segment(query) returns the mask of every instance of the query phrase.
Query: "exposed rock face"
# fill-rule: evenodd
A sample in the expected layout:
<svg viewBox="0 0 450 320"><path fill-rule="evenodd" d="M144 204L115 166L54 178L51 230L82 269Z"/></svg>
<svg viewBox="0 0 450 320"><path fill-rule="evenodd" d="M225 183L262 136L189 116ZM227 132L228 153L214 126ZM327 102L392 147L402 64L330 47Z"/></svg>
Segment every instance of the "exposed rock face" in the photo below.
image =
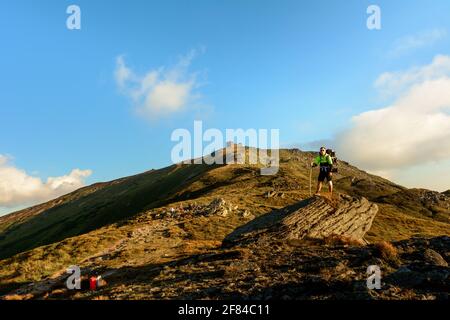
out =
<svg viewBox="0 0 450 320"><path fill-rule="evenodd" d="M267 215L254 220L229 235L224 241L224 245L240 242L256 241L263 237L269 237L273 239L286 240L309 238L323 238L334 235L345 236L357 240L362 240L365 234L371 227L373 219L378 211L378 207L364 198L358 198L341 195L337 204L334 204L330 201L322 197L315 197L284 209L282 212L273 212Z"/></svg>
<svg viewBox="0 0 450 320"><path fill-rule="evenodd" d="M283 239L301 239L305 237L316 238L323 238L332 235L341 235L350 237L356 239L362 239L366 232L370 229L373 220L379 208L364 198L353 198L347 197L341 202L337 208L335 208L323 198L317 196L309 206L300 209L285 217L281 222L281 227L273 232L277 237Z"/></svg>

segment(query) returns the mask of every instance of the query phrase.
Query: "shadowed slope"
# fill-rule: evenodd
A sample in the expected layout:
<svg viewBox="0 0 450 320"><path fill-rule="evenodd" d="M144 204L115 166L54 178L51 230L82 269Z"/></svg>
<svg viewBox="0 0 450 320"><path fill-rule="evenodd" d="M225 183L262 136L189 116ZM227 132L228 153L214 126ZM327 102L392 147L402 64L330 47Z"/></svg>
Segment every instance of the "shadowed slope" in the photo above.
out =
<svg viewBox="0 0 450 320"><path fill-rule="evenodd" d="M76 192L48 203L8 215L1 220L6 226L0 236L0 258L4 258L19 252L24 251L43 245L88 232L103 226L134 215L152 207L164 205L185 186L197 180L199 176L216 167L204 165L186 166L173 165L159 170L153 170L145 173L114 181L103 185L84 188L83 192Z"/></svg>

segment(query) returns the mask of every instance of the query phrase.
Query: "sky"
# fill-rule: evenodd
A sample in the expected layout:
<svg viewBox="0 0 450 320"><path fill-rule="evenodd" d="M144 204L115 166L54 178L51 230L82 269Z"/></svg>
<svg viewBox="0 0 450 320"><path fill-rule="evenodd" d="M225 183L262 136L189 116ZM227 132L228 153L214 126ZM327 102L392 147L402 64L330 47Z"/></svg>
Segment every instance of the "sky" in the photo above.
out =
<svg viewBox="0 0 450 320"><path fill-rule="evenodd" d="M179 128L193 129L194 120L202 120L204 128L280 129L280 146L314 149L323 144L336 148L338 156L366 170L408 187L421 187L439 191L450 190L450 4L449 0L387 1L340 0L298 1L239 0L145 1L27 1L19 0L0 2L0 215L51 199L86 185L130 175L171 164L172 132ZM367 25L369 5L380 7L381 29L370 30ZM73 12L66 13L70 4L80 7L80 29L69 29L66 22Z"/></svg>

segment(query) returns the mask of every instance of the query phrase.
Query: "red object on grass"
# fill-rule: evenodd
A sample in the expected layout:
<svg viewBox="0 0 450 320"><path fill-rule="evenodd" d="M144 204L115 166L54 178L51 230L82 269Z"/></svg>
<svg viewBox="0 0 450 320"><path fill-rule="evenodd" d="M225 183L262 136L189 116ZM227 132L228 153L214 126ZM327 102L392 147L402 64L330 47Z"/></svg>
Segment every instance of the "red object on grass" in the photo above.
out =
<svg viewBox="0 0 450 320"><path fill-rule="evenodd" d="M95 276L91 276L93 277L90 277L90 281L89 282L90 286L90 290L96 290L97 284L97 278Z"/></svg>

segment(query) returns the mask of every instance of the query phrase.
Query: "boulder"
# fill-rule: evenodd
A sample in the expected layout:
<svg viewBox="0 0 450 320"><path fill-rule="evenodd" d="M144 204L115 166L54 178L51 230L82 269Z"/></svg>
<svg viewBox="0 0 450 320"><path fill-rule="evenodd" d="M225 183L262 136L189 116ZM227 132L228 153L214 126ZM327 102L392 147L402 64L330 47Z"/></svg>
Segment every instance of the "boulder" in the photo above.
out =
<svg viewBox="0 0 450 320"><path fill-rule="evenodd" d="M444 258L437 252L431 249L426 249L424 252L423 257L424 255L424 261L429 264L438 266L447 267L448 267L448 264Z"/></svg>
<svg viewBox="0 0 450 320"><path fill-rule="evenodd" d="M374 218L378 211L378 207L363 197L352 197L341 194L338 201L331 201L323 197L318 196L305 200L279 211L275 211L261 217L256 218L247 224L237 229L225 238L224 244L230 244L238 242L258 241L262 238L269 240L290 240L308 238L325 238L334 235L343 236L357 240L362 240L365 234L371 227Z"/></svg>

